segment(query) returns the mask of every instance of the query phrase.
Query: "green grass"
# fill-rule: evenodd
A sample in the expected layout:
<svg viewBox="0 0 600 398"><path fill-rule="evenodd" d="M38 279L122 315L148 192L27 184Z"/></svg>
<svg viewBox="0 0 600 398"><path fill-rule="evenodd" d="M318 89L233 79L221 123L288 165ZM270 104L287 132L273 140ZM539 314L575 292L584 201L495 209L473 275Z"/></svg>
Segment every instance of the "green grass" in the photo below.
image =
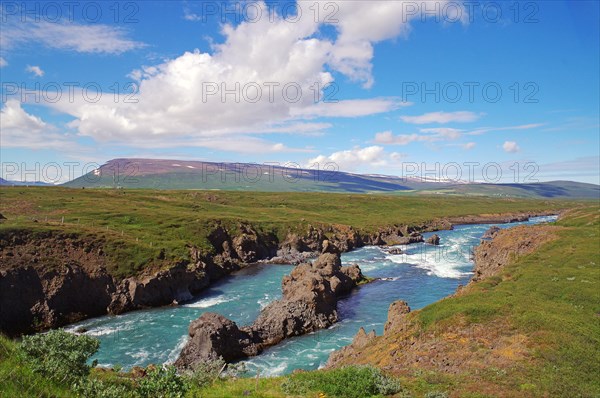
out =
<svg viewBox="0 0 600 398"><path fill-rule="evenodd" d="M28 397L72 397L73 393L69 391L67 386L61 385L43 377L39 374L35 373L17 354L17 346L15 342L5 337L0 334L0 398Z"/></svg>
<svg viewBox="0 0 600 398"><path fill-rule="evenodd" d="M573 207L577 202L541 200L475 198L460 198L429 196L397 196L318 193L278 193L242 192L75 189L56 187L2 187L0 191L0 211L7 219L0 226L0 238L12 230L23 230L37 233L66 232L101 241L110 257L109 271L116 276L129 276L149 267L164 266L165 262L158 259L161 250L165 251L167 263L187 258L189 254L186 245L194 245L205 251L212 250L206 236L218 221L234 231L240 222L249 222L260 231L276 234L281 240L291 231L306 232L309 224L314 226L347 225L364 232L374 231L381 227L396 225L418 225L436 218L487 213L523 212Z"/></svg>

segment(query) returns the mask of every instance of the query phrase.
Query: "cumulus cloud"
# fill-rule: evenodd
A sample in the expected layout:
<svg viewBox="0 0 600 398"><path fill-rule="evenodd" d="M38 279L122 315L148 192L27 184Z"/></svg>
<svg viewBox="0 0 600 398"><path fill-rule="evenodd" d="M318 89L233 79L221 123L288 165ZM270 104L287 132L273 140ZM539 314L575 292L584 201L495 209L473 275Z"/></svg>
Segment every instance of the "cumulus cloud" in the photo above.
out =
<svg viewBox="0 0 600 398"><path fill-rule="evenodd" d="M455 112L432 112L417 116L401 116L401 120L407 123L416 124L444 124L454 122L472 122L477 120L483 115L472 112L466 111L459 111Z"/></svg>
<svg viewBox="0 0 600 398"><path fill-rule="evenodd" d="M53 149L67 150L74 146L72 139L64 134L60 134L55 127L43 121L40 117L30 114L23 109L20 102L14 99L8 99L0 111L0 147L5 148Z"/></svg>
<svg viewBox="0 0 600 398"><path fill-rule="evenodd" d="M44 76L45 72L38 66L34 66L26 65L28 66L24 69L28 72L31 73L35 76L37 77L41 77Z"/></svg>
<svg viewBox="0 0 600 398"><path fill-rule="evenodd" d="M313 15L308 15L293 23L279 16L261 19L253 23L243 22L236 26L223 25L224 43L213 45L213 52L190 51L161 64L144 67L132 72L131 76L138 80L139 88L135 104L124 103L123 98L115 104L112 95L105 95L98 103L72 102L63 101L48 105L75 118L71 126L77 129L81 135L91 137L98 141L161 146L184 141L192 145L206 146L210 142L236 141L231 147L237 148L240 136L293 131L292 125L300 126L303 120L327 117L358 117L389 112L407 104L396 98L347 99L336 102L322 102L327 94L323 88L331 84L334 79L330 71L334 70L352 77L369 68L355 63L356 53L339 56L346 50L339 50L339 46L349 48L357 44L361 46L391 38L406 32L409 18L400 18L401 7L382 2L339 2L339 24L334 24L338 32L336 39L328 39L319 34L325 20L315 21ZM376 29L364 31L355 28L352 21L374 21L382 17L394 24L383 26L380 19ZM372 54L365 54L359 56L370 64ZM272 144L267 140L265 148L273 148ZM364 76L360 80L364 83L369 78ZM305 148L287 148L292 151ZM399 17L395 20L388 12Z"/></svg>
<svg viewBox="0 0 600 398"><path fill-rule="evenodd" d="M380 146L371 146L363 148L358 147L348 150L335 152L327 156L325 155L320 155L308 161L308 167L317 163L322 166L328 163L333 163L337 165L340 170L355 170L363 166L378 166L385 165L386 161L384 157L384 148Z"/></svg>
<svg viewBox="0 0 600 398"><path fill-rule="evenodd" d="M476 147L476 143L474 142L469 142L462 145L463 149L468 150L470 150Z"/></svg>
<svg viewBox="0 0 600 398"><path fill-rule="evenodd" d="M372 61L374 54L373 45L382 41L398 37L407 37L411 29L410 21L422 17L421 12L434 6L440 9L452 1L438 0L419 2L415 10L416 3L412 0L404 1L339 1L334 3L337 8L331 8L331 2L327 0L321 0L316 3L323 9L332 11L337 22L333 23L339 34L332 55L331 63L334 68L354 80L362 83L365 88L371 87L374 83L372 75ZM466 16L467 12L460 6L464 10L462 14Z"/></svg>
<svg viewBox="0 0 600 398"><path fill-rule="evenodd" d="M171 146L175 143L208 147L220 143L236 150L246 150L240 142L247 142L253 148L258 141L265 150L281 150L280 143L254 137L258 134L319 132L309 120L326 117L359 117L390 112L408 104L396 98L344 99L338 102L325 101L330 95L325 88L334 81L333 72L338 72L366 86L372 85L371 66L374 43L406 35L410 30L410 21L421 16L417 14L405 15L404 1L373 1L369 2L335 2L337 23L327 20L325 13L316 21L313 13L306 12L299 20L291 22L278 15L236 25L227 24L222 27L223 43L213 45L210 53L192 50L159 64L140 67L129 74L140 83L135 103L128 103L123 95L115 103L113 94L105 95L96 103L84 102L78 94L75 103L65 96L59 101L47 105L74 118L70 127L98 142L151 147ZM67 47L80 51L119 53L143 45L127 39L126 32L121 30L107 31L103 25L85 26L57 24L50 26L36 25L31 36L55 48ZM86 47L77 40L90 34L95 28L97 40L90 39ZM13 29L7 40L12 43L25 39ZM327 24L336 34L326 36L321 29ZM320 2L321 11L332 2ZM307 149L282 147L290 151Z"/></svg>
<svg viewBox="0 0 600 398"><path fill-rule="evenodd" d="M515 153L521 150L515 141L505 141L503 145L503 150L506 152L511 153Z"/></svg>
<svg viewBox="0 0 600 398"><path fill-rule="evenodd" d="M0 57L0 68L4 67L8 65L8 62L2 57Z"/></svg>

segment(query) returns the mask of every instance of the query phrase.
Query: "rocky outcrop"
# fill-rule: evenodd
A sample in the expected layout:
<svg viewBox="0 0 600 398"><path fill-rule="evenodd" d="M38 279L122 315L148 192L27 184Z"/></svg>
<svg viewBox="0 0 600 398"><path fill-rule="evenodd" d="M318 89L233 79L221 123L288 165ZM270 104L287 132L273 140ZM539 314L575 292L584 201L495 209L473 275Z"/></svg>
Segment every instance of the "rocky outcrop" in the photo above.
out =
<svg viewBox="0 0 600 398"><path fill-rule="evenodd" d="M440 237L436 234L434 234L425 241L425 243L432 245L439 245L440 243Z"/></svg>
<svg viewBox="0 0 600 398"><path fill-rule="evenodd" d="M134 309L158 306L188 301L203 290L211 282L206 270L206 264L201 262L194 264L180 262L168 269L137 277L127 278L118 284L116 290L111 297L111 302L108 308L108 313L119 314Z"/></svg>
<svg viewBox="0 0 600 398"><path fill-rule="evenodd" d="M111 294L115 289L114 281L106 271L106 258L99 243L80 239L66 233L49 239L51 235L40 233L34 241L21 230L0 239L0 331L9 335L15 335L25 332L30 332L77 321L84 318L105 314L111 300ZM60 253L64 261L55 261L56 253Z"/></svg>
<svg viewBox="0 0 600 398"><path fill-rule="evenodd" d="M186 344L181 353L177 363L191 363L195 364L200 357L204 361L213 361L220 357L229 362L239 358L240 353L244 353L246 348L251 346L252 342L248 333L241 331L235 323L221 315L213 313L204 313L201 317L191 323L189 327L189 332L190 340L194 344ZM249 355L251 351L245 352Z"/></svg>
<svg viewBox="0 0 600 398"><path fill-rule="evenodd" d="M481 238L484 239L489 240L494 238L498 233L501 229L501 228L497 226L493 226L484 232L484 233Z"/></svg>
<svg viewBox="0 0 600 398"><path fill-rule="evenodd" d="M480 245L475 248L474 253L474 262L475 260L474 273L471 283L499 274L506 265L520 256L526 255L534 251L541 245L558 237L554 232L559 227L540 225L538 226L518 226L513 228L501 230L496 233L492 240L482 241Z"/></svg>
<svg viewBox="0 0 600 398"><path fill-rule="evenodd" d="M398 248L391 248L387 250L387 253L393 255L399 255L404 253L402 249Z"/></svg>
<svg viewBox="0 0 600 398"><path fill-rule="evenodd" d="M384 326L384 333L392 329L396 329L405 323L406 318L406 314L410 313L411 310L406 301L399 300L390 304L388 311L387 320Z"/></svg>
<svg viewBox="0 0 600 398"><path fill-rule="evenodd" d="M334 367L339 364L343 360L350 360L357 357L361 352L376 336L375 330L373 330L367 334L364 328L361 327L349 345L343 347L339 350L333 351L330 355L326 364L326 367Z"/></svg>
<svg viewBox="0 0 600 398"><path fill-rule="evenodd" d="M289 337L305 334L320 329L327 328L338 320L337 303L339 297L347 293L365 279L357 265L342 267L339 254L325 253L311 264L307 263L299 265L282 281L282 298L266 306L252 325L248 327L240 328L233 322L216 314L205 314L190 325L189 333L190 338L175 364L180 368L193 368L197 363L221 357L228 361L256 355L267 347L274 345Z"/></svg>
<svg viewBox="0 0 600 398"><path fill-rule="evenodd" d="M349 363L362 355L365 347L377 337L374 330L367 334L365 330L361 327L355 336L351 344L331 353L326 365L326 367L335 367L344 362ZM392 330L396 330L404 328L408 325L406 315L410 313L410 308L405 301L399 300L391 304L388 311L387 321L384 327L384 335L391 333Z"/></svg>

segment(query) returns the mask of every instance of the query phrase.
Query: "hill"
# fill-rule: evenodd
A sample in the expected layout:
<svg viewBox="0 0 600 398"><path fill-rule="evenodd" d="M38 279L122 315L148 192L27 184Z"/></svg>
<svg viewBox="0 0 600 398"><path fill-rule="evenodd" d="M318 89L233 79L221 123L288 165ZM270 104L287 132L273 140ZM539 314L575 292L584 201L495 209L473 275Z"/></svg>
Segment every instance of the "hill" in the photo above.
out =
<svg viewBox="0 0 600 398"><path fill-rule="evenodd" d="M8 180L5 179L0 177L0 186L46 186L53 185L40 181L24 182L20 181Z"/></svg>
<svg viewBox="0 0 600 398"><path fill-rule="evenodd" d="M600 186L591 184L566 181L560 181L530 184L499 184L461 183L449 180L443 181L417 177L403 177L380 175L364 175L344 172L328 168L324 170L316 170L244 163L219 163L192 161L145 159L113 159L99 168L63 185L74 188L108 188L179 189L228 190L264 192L322 192L407 194L420 193L444 195L459 195L540 198L581 198L596 199L600 198Z"/></svg>

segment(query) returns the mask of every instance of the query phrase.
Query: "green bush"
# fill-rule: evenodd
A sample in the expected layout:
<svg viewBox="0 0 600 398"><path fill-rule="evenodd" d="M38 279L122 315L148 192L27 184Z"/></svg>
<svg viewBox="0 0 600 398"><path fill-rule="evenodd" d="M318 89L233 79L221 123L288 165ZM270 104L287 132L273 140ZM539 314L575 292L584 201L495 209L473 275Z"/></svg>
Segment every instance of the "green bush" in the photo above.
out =
<svg viewBox="0 0 600 398"><path fill-rule="evenodd" d="M447 392L443 392L435 391L434 392L430 392L425 395L425 398L448 398L449 396Z"/></svg>
<svg viewBox="0 0 600 398"><path fill-rule="evenodd" d="M155 367L149 370L145 377L140 380L137 390L138 394L143 398L183 398L188 390L189 386L185 379L177 374L175 367L171 366L166 366L164 367Z"/></svg>
<svg viewBox="0 0 600 398"><path fill-rule="evenodd" d="M400 392L402 388L400 384L397 380L387 376L377 368L370 366L349 366L328 371L323 371L300 373L287 377L282 384L283 391L288 394L306 394L316 392L320 392L324 393L329 397L358 398L363 398L384 395L392 395Z"/></svg>
<svg viewBox="0 0 600 398"><path fill-rule="evenodd" d="M218 378L221 372L225 366L225 362L221 359L213 361L199 363L193 370L186 373L186 377L194 386L203 387L210 385L214 381Z"/></svg>
<svg viewBox="0 0 600 398"><path fill-rule="evenodd" d="M61 383L72 383L89 374L90 368L87 364L88 359L97 352L100 343L97 339L84 335L76 335L60 330L54 330L43 334L38 334L24 337L19 347L19 352L22 357L30 366L33 371L45 377Z"/></svg>
<svg viewBox="0 0 600 398"><path fill-rule="evenodd" d="M73 390L79 397L90 398L117 398L134 397L134 395L128 391L127 387L107 383L93 378L83 379L77 382L73 386Z"/></svg>

